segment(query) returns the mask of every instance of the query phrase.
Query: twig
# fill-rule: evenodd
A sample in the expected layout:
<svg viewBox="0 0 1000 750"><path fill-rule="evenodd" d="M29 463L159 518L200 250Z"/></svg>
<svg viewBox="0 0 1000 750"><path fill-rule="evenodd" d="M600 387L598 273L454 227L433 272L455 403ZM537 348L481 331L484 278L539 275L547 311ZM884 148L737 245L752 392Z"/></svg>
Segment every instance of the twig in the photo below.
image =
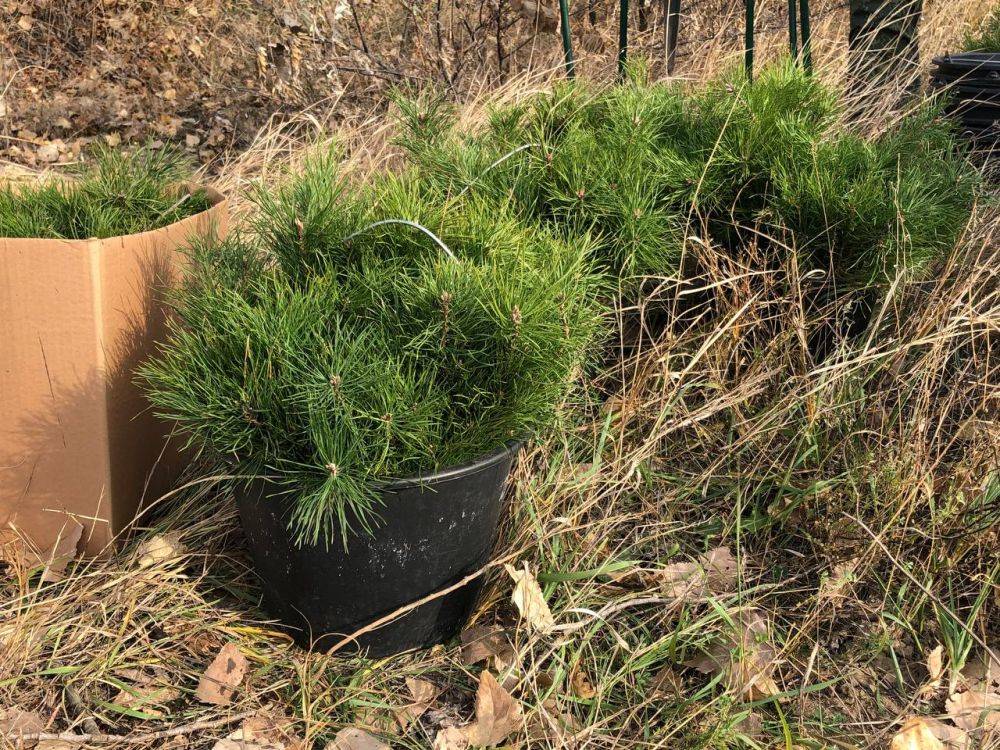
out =
<svg viewBox="0 0 1000 750"><path fill-rule="evenodd" d="M81 719L85 730L89 733L94 734L99 734L99 728L94 719L86 714L85 708L82 700L77 690L71 685L64 686L64 693L69 706L77 717Z"/></svg>
<svg viewBox="0 0 1000 750"><path fill-rule="evenodd" d="M168 738L226 725L252 716L256 711L246 711L223 718L199 721L165 730L135 735L119 735L91 733L77 734L69 732L57 733L9 733L2 735L8 739L19 741L23 744L44 741L57 741L78 744L123 744L134 745L145 744L153 740Z"/></svg>

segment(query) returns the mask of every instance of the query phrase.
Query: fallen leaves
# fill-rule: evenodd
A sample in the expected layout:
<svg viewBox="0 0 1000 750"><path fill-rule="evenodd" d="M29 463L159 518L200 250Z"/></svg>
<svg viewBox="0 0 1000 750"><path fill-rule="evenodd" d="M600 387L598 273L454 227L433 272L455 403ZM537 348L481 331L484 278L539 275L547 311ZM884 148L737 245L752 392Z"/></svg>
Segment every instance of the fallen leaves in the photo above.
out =
<svg viewBox="0 0 1000 750"><path fill-rule="evenodd" d="M970 688L988 692L1000 692L1000 661L990 653L984 653L966 663L962 670L962 676ZM994 647L993 651L996 652L1000 649Z"/></svg>
<svg viewBox="0 0 1000 750"><path fill-rule="evenodd" d="M136 670L132 670L122 675L131 681L112 698L112 703L123 708L137 710L154 717L163 716L162 706L181 697L181 691L169 682L165 673L159 671L152 674Z"/></svg>
<svg viewBox="0 0 1000 750"><path fill-rule="evenodd" d="M890 750L945 750L945 746L935 735L922 717L913 717L905 722L899 731L893 738L890 746Z"/></svg>
<svg viewBox="0 0 1000 750"><path fill-rule="evenodd" d="M854 558L838 564L827 574L821 580L817 595L819 602L828 602L835 605L845 598L856 578L855 574L860 562L860 558Z"/></svg>
<svg viewBox="0 0 1000 750"><path fill-rule="evenodd" d="M482 662L500 663L505 667L513 662L515 653L503 629L481 626L477 626L466 630L461 633L461 658L463 663L468 666L473 666Z"/></svg>
<svg viewBox="0 0 1000 750"><path fill-rule="evenodd" d="M596 696L597 692L592 682L582 666L578 662L570 672L570 686L573 693L576 697L585 700L590 700Z"/></svg>
<svg viewBox="0 0 1000 750"><path fill-rule="evenodd" d="M959 727L967 731L971 731L981 727L989 731L1000 731L1000 694L975 690L968 690L951 695L946 702L946 710L953 722Z"/></svg>
<svg viewBox="0 0 1000 750"><path fill-rule="evenodd" d="M213 750L307 750L308 746L293 730L294 722L286 716L274 715L262 711L243 720L239 728L214 744Z"/></svg>
<svg viewBox="0 0 1000 750"><path fill-rule="evenodd" d="M520 570L506 563L505 568L515 583L512 600L524 620L534 629L542 633L550 631L556 624L539 585L525 563L524 568Z"/></svg>
<svg viewBox="0 0 1000 750"><path fill-rule="evenodd" d="M137 549L138 565L140 569L146 569L161 563L173 562L187 553L187 548L179 541L182 533L176 531L163 534L159 534L142 542Z"/></svg>
<svg viewBox="0 0 1000 750"><path fill-rule="evenodd" d="M83 526L75 519L70 517L63 526L58 537L51 547L45 553L36 556L36 564L44 566L41 578L42 582L58 582L64 579L67 566L78 554L78 546L84 530Z"/></svg>
<svg viewBox="0 0 1000 750"><path fill-rule="evenodd" d="M963 730L934 718L921 716L913 716L906 720L891 741L890 750L967 750L972 745L969 735Z"/></svg>
<svg viewBox="0 0 1000 750"><path fill-rule="evenodd" d="M405 680L411 699L411 703L404 707L394 712L400 727L404 730L414 721L418 719L431 707L441 691L439 687L427 680L408 676Z"/></svg>
<svg viewBox="0 0 1000 750"><path fill-rule="evenodd" d="M662 568L655 569L643 568L630 570L612 577L619 584L637 585L645 589L658 588L664 596L680 602L691 602L713 595L720 595L736 590L741 572L739 562L727 547L716 547L694 560L672 563Z"/></svg>
<svg viewBox="0 0 1000 750"><path fill-rule="evenodd" d="M929 679L935 684L939 683L944 671L943 656L944 646L940 644L929 652L926 661L926 665L928 673Z"/></svg>
<svg viewBox="0 0 1000 750"><path fill-rule="evenodd" d="M433 744L433 750L466 750L470 745L470 741L464 727L444 727L436 734Z"/></svg>
<svg viewBox="0 0 1000 750"><path fill-rule="evenodd" d="M24 735L42 732L45 728L45 723L37 713L32 711L25 711L15 707L5 709L0 707L0 734L15 742L16 747L18 738ZM21 744L27 746L26 742Z"/></svg>
<svg viewBox="0 0 1000 750"><path fill-rule="evenodd" d="M438 732L434 741L434 750L463 750L473 745L478 746L493 747L501 743L522 726L523 718L520 706L506 690L500 685L489 671L482 671L476 696L475 721L461 727L445 727Z"/></svg>
<svg viewBox="0 0 1000 750"><path fill-rule="evenodd" d="M489 671L483 671L481 675L476 697L476 720L469 730L469 736L472 744L484 746L496 746L521 725L522 717L520 706L507 691L503 689Z"/></svg>
<svg viewBox="0 0 1000 750"><path fill-rule="evenodd" d="M347 728L338 732L334 739L325 746L324 750L390 750L389 746L363 730L355 728Z"/></svg>
<svg viewBox="0 0 1000 750"><path fill-rule="evenodd" d="M247 661L235 643L227 643L221 649L202 676L195 694L198 700L206 703L218 705L225 705L229 703L243 679L248 669Z"/></svg>
<svg viewBox="0 0 1000 750"><path fill-rule="evenodd" d="M701 672L714 676L721 675L727 689L751 701L761 700L775 696L781 692L773 677L777 664L777 651L771 643L770 629L766 619L758 610L743 609L731 613L732 625L727 627L719 641L706 653L684 664Z"/></svg>

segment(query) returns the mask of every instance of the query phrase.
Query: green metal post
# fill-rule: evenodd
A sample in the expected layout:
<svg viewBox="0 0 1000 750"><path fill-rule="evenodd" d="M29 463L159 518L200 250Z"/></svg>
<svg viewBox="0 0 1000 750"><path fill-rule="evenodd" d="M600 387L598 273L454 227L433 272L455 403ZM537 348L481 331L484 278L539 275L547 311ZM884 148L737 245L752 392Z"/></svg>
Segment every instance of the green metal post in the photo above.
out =
<svg viewBox="0 0 1000 750"><path fill-rule="evenodd" d="M793 60L796 60L798 56L797 24L797 15L796 0L788 0L788 21L789 37L790 53Z"/></svg>
<svg viewBox="0 0 1000 750"><path fill-rule="evenodd" d="M620 0L619 38L618 61L618 72L619 78L623 78L625 74L625 70L627 62L628 48L628 22L629 0Z"/></svg>
<svg viewBox="0 0 1000 750"><path fill-rule="evenodd" d="M806 71L811 72L813 67L811 44L810 19L809 4L808 0L800 0L800 17L802 48L802 55L803 61Z"/></svg>
<svg viewBox="0 0 1000 750"><path fill-rule="evenodd" d="M575 78L575 64L572 46L568 6L569 0L559 0L561 19L561 30L567 78Z"/></svg>
<svg viewBox="0 0 1000 750"><path fill-rule="evenodd" d="M667 75L672 75L675 61L680 14L680 10L681 0L667 0L667 7L665 33L665 43L666 71Z"/></svg>

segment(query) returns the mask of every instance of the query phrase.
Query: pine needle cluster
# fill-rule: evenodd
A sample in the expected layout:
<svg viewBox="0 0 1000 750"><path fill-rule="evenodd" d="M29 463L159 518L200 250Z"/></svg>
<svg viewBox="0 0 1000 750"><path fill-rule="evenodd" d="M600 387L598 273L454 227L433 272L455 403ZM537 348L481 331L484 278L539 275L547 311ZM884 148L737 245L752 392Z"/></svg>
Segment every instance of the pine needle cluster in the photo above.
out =
<svg viewBox="0 0 1000 750"><path fill-rule="evenodd" d="M649 83L638 70L626 84L603 89L581 81L566 83L527 102L494 110L485 127L468 133L457 130L451 108L435 98L401 99L402 144L432 190L443 196L472 196L510 207L523 221L544 226L570 240L585 233L596 241L595 258L601 268L628 282L680 274L684 237L693 233L739 256L741 248L770 236L795 249L802 269L822 268L840 289L883 283L901 271L921 275L952 245L971 207L976 174L959 153L950 125L931 104L880 136L865 137L845 127L836 93L794 64L768 67L752 84L733 74L691 91L671 84Z"/></svg>
<svg viewBox="0 0 1000 750"><path fill-rule="evenodd" d="M178 148L145 146L128 153L101 144L93 150L93 160L68 179L52 180L38 184L6 185L0 188L0 236L14 238L88 239L121 236L160 228L210 208L210 201L202 190L188 194L178 191L177 186L191 176L191 165Z"/></svg>
<svg viewBox="0 0 1000 750"><path fill-rule="evenodd" d="M428 199L413 174L381 177L362 187L339 175L336 154L321 154L274 192L258 189L253 196L257 210L252 228L218 245L195 248L190 281L176 296L177 317L168 342L142 373L158 413L178 424L193 446L228 462L237 476L268 476L294 494L292 526L300 543L328 543L334 537L377 526L377 481L417 475L470 461L552 424L599 326L597 278L589 268L590 242L569 244L546 232L529 230L485 200L468 200L459 207Z"/></svg>

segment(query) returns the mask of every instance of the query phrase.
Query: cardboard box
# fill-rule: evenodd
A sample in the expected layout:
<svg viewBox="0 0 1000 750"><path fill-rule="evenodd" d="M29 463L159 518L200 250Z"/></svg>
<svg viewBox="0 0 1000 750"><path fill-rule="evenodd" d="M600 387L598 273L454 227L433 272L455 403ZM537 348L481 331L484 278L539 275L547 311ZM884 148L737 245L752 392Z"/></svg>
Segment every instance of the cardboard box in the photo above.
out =
<svg viewBox="0 0 1000 750"><path fill-rule="evenodd" d="M134 377L135 367L152 353L165 331L166 311L162 291L177 279L183 264L183 249L193 235L224 234L228 227L228 204L218 192L208 191L214 205L208 210L161 229L102 240L0 239L0 531L14 528L45 551L67 527L67 514L85 526L81 545L89 554L101 553L117 533L132 521L138 508L168 490L182 464L175 449L166 445L170 427L156 419Z"/></svg>

